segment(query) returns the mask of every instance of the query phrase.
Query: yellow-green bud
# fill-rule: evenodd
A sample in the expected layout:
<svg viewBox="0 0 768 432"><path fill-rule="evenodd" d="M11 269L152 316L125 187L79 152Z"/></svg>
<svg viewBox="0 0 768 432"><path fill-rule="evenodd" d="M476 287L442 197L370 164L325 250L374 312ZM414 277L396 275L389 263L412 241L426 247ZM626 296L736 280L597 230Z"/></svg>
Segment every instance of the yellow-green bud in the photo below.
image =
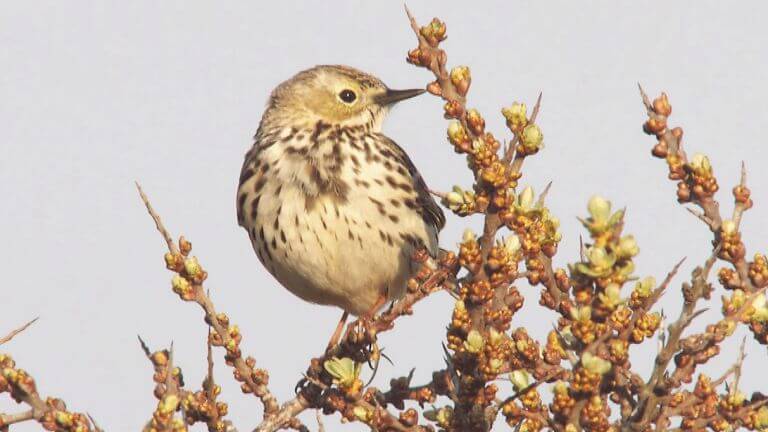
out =
<svg viewBox="0 0 768 432"><path fill-rule="evenodd" d="M635 256L639 253L639 248L633 235L628 235L621 238L618 245L617 255L621 258L631 258Z"/></svg>
<svg viewBox="0 0 768 432"><path fill-rule="evenodd" d="M581 362L583 367L588 371L596 374L603 375L607 373L611 369L612 365L609 361L603 359L588 352L585 352L582 356Z"/></svg>
<svg viewBox="0 0 768 432"><path fill-rule="evenodd" d="M346 357L342 358L337 358L335 357L324 362L324 369L334 378L334 382L341 387L347 388L352 386L359 376L361 369L361 365L356 363L351 359Z"/></svg>
<svg viewBox="0 0 768 432"><path fill-rule="evenodd" d="M515 132L521 130L525 126L527 122L526 111L526 105L523 103L514 102L510 107L502 109L502 114L507 121L507 125L511 130Z"/></svg>
<svg viewBox="0 0 768 432"><path fill-rule="evenodd" d="M530 153L532 153L539 150L543 141L543 134L538 126L534 124L530 124L524 128L522 133L521 140L524 148Z"/></svg>
<svg viewBox="0 0 768 432"><path fill-rule="evenodd" d="M695 154L689 164L696 174L702 176L707 176L711 175L712 169L710 162L707 156L699 153Z"/></svg>
<svg viewBox="0 0 768 432"><path fill-rule="evenodd" d="M515 370L510 373L510 380L514 387L515 391L519 392L530 385L529 375L526 370Z"/></svg>
<svg viewBox="0 0 768 432"><path fill-rule="evenodd" d="M468 352L475 353L479 353L483 349L485 342L483 336L479 332L475 330L471 330L467 336L466 340L464 343L464 347Z"/></svg>
<svg viewBox="0 0 768 432"><path fill-rule="evenodd" d="M611 202L600 196L596 195L591 197L588 203L588 211L591 217L592 221L596 224L602 225L607 223L611 215Z"/></svg>

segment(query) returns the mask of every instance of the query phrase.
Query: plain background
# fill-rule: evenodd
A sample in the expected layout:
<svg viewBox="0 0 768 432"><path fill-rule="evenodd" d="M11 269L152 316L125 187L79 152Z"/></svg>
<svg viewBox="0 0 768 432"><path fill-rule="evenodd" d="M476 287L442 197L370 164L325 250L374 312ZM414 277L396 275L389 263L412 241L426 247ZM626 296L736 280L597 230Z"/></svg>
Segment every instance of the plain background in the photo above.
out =
<svg viewBox="0 0 768 432"><path fill-rule="evenodd" d="M139 430L153 410L151 370L135 339L138 333L155 349L173 341L190 390L198 387L205 371L205 328L199 308L182 302L170 291L170 274L163 266L164 245L137 197L133 182L139 179L173 234L185 233L210 276L208 284L216 304L244 331L243 350L272 372L272 390L284 401L312 357L320 353L338 317L337 310L305 304L281 288L257 262L245 233L236 224L234 201L240 166L271 88L303 68L322 63L345 63L376 74L392 87L419 87L429 82L429 73L404 63L405 53L416 45L400 2L362 2L36 1L5 1L0 8L0 249L0 334L38 315L41 321L1 349L37 378L41 394L63 397L73 409L91 412L108 431ZM545 134L545 150L525 164L523 182L539 190L552 179L549 204L561 221L564 239L555 262L561 266L576 258L581 228L575 217L584 216L587 197L598 192L628 210L627 230L635 234L641 248L636 274L663 277L677 259L689 258L661 304L668 316L676 317L681 303L679 284L709 254L710 232L678 204L663 162L649 157L653 139L640 132L645 117L635 84L640 81L652 95L667 89L674 109L671 124L684 126L686 149L709 154L720 182L724 213L732 210L730 190L737 180L740 161L747 161L756 207L746 215L743 228L750 254L765 250L768 191L764 126L767 122L766 2L728 2L528 1L481 3L410 0L409 6L422 24L436 15L447 21L449 64L470 64L473 77L469 106L479 108L498 137L506 137L499 109L518 99L532 104L540 90L544 95L540 124ZM469 185L465 162L446 145L440 100L427 95L396 107L384 131L405 147L433 189L447 190L454 184ZM383 364L376 382L380 385L415 368L419 383L442 364L441 344L452 301L441 293L418 305L415 316L403 320L380 340L395 365ZM244 432L256 425L262 408L252 396L242 396L217 350L217 378L236 424ZM531 307L512 322L542 337L557 317L537 307L538 290L520 285ZM764 347L750 342L744 391L766 390ZM440 243L453 248L467 222L477 228L481 220L451 217ZM707 371L718 376L734 359L743 327ZM655 346L634 351L638 369L648 372ZM716 288L708 318L718 315L722 288ZM360 425L338 427L336 418L325 420L331 430L363 430ZM0 413L20 410L2 394ZM314 414L308 412L307 424L315 430ZM38 430L38 426L26 425L13 430Z"/></svg>

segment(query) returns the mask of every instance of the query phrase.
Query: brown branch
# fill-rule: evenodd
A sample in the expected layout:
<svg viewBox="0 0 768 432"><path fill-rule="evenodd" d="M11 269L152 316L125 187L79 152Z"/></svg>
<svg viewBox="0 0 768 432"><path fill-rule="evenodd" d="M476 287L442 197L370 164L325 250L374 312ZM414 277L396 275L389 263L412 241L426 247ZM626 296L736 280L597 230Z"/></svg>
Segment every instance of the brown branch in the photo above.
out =
<svg viewBox="0 0 768 432"><path fill-rule="evenodd" d="M0 345L7 343L17 335L24 331L39 319L39 317L37 317L18 328L12 331L8 334L6 336L0 337Z"/></svg>
<svg viewBox="0 0 768 432"><path fill-rule="evenodd" d="M216 345L225 347L227 351L226 359L228 364L233 367L235 378L243 383L243 390L253 394L259 398L264 406L264 418L267 419L277 415L280 408L277 400L267 386L268 378L266 371L255 369L253 365L255 361L245 361L239 349L239 342L229 333L237 328L228 325L228 318L224 315L217 312L212 301L203 288L202 282L207 275L198 265L193 276L188 274L185 266L187 255L191 249L191 244L182 238L177 245L174 241L150 203L148 198L138 183L136 185L142 200L148 212L154 221L157 229L166 241L169 253L166 257L166 262L169 268L184 278L187 290L179 295L185 300L194 301L202 308L205 314L205 320L214 330Z"/></svg>
<svg viewBox="0 0 768 432"><path fill-rule="evenodd" d="M703 266L694 270L690 290L690 297L686 298L678 318L669 327L669 337L654 361L654 368L648 381L639 396L637 407L637 412L634 417L640 419L639 424L642 425L647 423L655 411L658 411L657 403L659 398L657 392L670 390L663 387L662 382L670 361L679 350L679 343L683 332L697 315L696 306L697 302L706 295L708 276L716 260L718 249L716 247L711 256L707 260Z"/></svg>
<svg viewBox="0 0 768 432"><path fill-rule="evenodd" d="M14 414L4 414L0 413L0 430L14 424L35 419L35 415L33 410L29 410Z"/></svg>

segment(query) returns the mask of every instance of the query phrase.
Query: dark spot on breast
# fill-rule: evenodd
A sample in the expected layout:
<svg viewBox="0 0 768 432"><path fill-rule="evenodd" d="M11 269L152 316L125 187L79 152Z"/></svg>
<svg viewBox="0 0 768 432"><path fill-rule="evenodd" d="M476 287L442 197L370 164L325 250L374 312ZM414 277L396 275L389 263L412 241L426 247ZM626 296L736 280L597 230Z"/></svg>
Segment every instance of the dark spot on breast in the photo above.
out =
<svg viewBox="0 0 768 432"><path fill-rule="evenodd" d="M401 206L402 205L400 201L396 199L391 199L390 202L393 206L397 208Z"/></svg>
<svg viewBox="0 0 768 432"><path fill-rule="evenodd" d="M392 222L397 223L399 222L399 218L395 215L391 214L388 217Z"/></svg>
<svg viewBox="0 0 768 432"><path fill-rule="evenodd" d="M254 192L259 193L266 183L266 177L263 176L255 183L254 188Z"/></svg>
<svg viewBox="0 0 768 432"><path fill-rule="evenodd" d="M251 178L254 174L254 170L251 168L247 168L241 172L240 181L239 179L240 184L242 184Z"/></svg>
<svg viewBox="0 0 768 432"><path fill-rule="evenodd" d="M282 242L285 243L287 242L285 233L281 228L280 230L280 237Z"/></svg>

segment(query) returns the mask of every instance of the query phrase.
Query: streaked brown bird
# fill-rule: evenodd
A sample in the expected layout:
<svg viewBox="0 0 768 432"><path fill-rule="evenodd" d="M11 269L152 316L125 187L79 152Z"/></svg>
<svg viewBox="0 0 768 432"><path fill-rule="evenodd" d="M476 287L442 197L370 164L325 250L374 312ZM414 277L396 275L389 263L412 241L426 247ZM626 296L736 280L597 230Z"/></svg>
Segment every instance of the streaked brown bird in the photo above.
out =
<svg viewBox="0 0 768 432"><path fill-rule="evenodd" d="M438 234L445 224L444 213L430 195L422 178L404 150L381 132L382 123L392 104L424 93L422 89L392 90L376 77L347 66L317 66L299 73L273 90L255 136L255 144L246 154L240 177L237 199L238 222L247 231L258 258L271 274L289 291L309 302L340 307L344 312L330 344L337 343L348 313L370 318L387 302L396 300L404 294L407 281L416 270L411 254L422 246L434 256L438 254Z"/></svg>

